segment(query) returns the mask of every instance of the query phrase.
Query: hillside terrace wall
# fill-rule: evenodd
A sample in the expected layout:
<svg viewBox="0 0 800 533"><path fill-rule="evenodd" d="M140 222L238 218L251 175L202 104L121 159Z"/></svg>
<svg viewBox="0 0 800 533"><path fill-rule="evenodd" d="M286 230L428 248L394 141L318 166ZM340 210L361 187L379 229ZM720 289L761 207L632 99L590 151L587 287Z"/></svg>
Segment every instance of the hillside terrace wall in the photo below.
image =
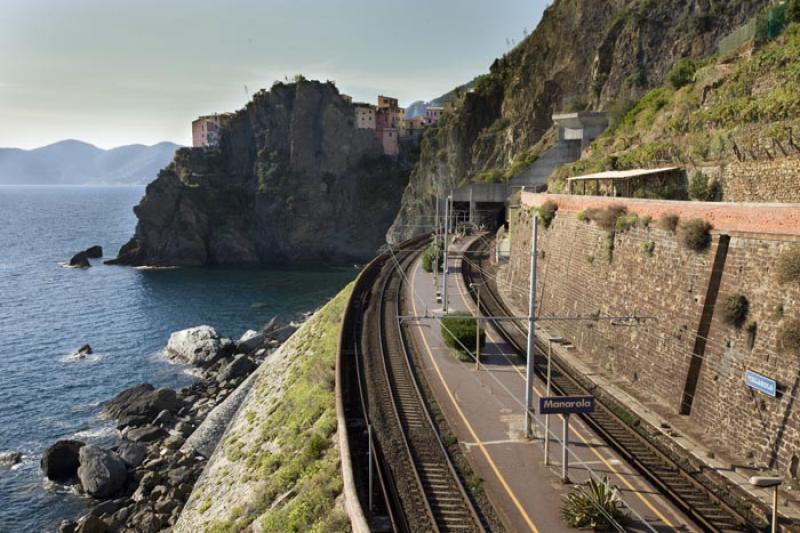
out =
<svg viewBox="0 0 800 533"><path fill-rule="evenodd" d="M759 466L778 468L796 478L796 457L800 457L800 418L794 397L800 394L800 354L781 353L776 344L777 331L783 320L800 317L800 286L778 285L773 266L787 248L800 245L800 206L711 204L565 196L523 193L520 208L511 214L512 249L510 263L505 272L517 305L525 309L527 299L530 243L530 212L548 198L560 206L549 230L539 226L537 276L537 316L628 315L650 317L633 326L604 321L552 321L539 323L551 334L559 335L576 345L576 355L646 404L678 414L694 354L700 321L718 247L723 240L730 239L726 255L689 418L707 442L715 444L728 455ZM704 218L713 222L712 243L707 251L698 254L683 247L673 233L656 227L655 221L665 213L676 213L683 219ZM578 220L577 213L587 208L622 203L634 214L654 216L650 228L637 227L612 235L594 224ZM754 339L746 326L738 329L723 322L720 309L729 295L744 294L750 303L748 321L757 324ZM747 388L742 378L746 368L775 379L788 392L774 399ZM610 237L614 244L610 263L608 257ZM645 243L652 243L652 255L645 250Z"/></svg>
<svg viewBox="0 0 800 533"><path fill-rule="evenodd" d="M722 174L722 193L724 200L732 202L800 202L800 157L787 157L771 160L767 160L736 162L728 164Z"/></svg>

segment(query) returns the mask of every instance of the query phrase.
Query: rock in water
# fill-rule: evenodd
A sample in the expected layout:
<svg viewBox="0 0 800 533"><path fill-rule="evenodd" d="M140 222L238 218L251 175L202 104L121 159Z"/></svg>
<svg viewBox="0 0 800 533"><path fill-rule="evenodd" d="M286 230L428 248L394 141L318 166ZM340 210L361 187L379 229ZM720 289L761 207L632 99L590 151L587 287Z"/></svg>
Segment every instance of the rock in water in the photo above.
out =
<svg viewBox="0 0 800 533"><path fill-rule="evenodd" d="M9 452L4 452L0 453L0 466L7 467L9 468L17 464L21 461L22 457L22 453L14 451Z"/></svg>
<svg viewBox="0 0 800 533"><path fill-rule="evenodd" d="M97 258L102 258L103 254L103 248L97 244L86 249L84 252L88 258L96 259Z"/></svg>
<svg viewBox="0 0 800 533"><path fill-rule="evenodd" d="M230 339L220 336L215 329L209 326L198 326L173 333L170 337L164 353L170 360L181 363L186 363L206 368L222 357L226 357L232 354L235 348L235 343Z"/></svg>
<svg viewBox="0 0 800 533"><path fill-rule="evenodd" d="M97 498L105 498L113 495L122 489L127 479L127 471L124 461L115 453L93 445L85 445L80 450L80 465L77 471L79 479L84 490L90 495Z"/></svg>
<svg viewBox="0 0 800 533"><path fill-rule="evenodd" d="M76 353L76 355L80 358L93 354L93 350L89 344L84 344L84 345L80 347Z"/></svg>
<svg viewBox="0 0 800 533"><path fill-rule="evenodd" d="M116 418L118 422L118 427L133 426L140 426L149 423L163 411L167 411L174 414L178 412L184 405L183 401L179 398L174 390L165 388L155 390L151 384L142 384L127 389L108 402L103 405L103 414L110 418Z"/></svg>
<svg viewBox="0 0 800 533"><path fill-rule="evenodd" d="M51 480L62 483L69 481L75 478L79 467L79 455L80 451L84 446L83 442L72 440L60 440L47 449L42 458L40 464L45 476Z"/></svg>
<svg viewBox="0 0 800 533"><path fill-rule="evenodd" d="M90 268L91 266L89 258L85 252L79 252L70 259L69 266L77 268Z"/></svg>
<svg viewBox="0 0 800 533"><path fill-rule="evenodd" d="M257 366L254 361L244 354L239 354L229 363L222 367L217 376L217 381L221 383L233 379L241 378L252 372Z"/></svg>

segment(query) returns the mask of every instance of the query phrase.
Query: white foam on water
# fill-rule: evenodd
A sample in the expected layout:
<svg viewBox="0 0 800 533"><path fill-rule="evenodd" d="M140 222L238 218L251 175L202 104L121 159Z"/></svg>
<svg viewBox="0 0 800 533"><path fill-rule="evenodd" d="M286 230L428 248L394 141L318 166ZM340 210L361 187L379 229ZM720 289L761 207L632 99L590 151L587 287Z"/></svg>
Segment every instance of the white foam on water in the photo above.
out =
<svg viewBox="0 0 800 533"><path fill-rule="evenodd" d="M96 353L88 354L84 355L80 354L76 351L77 352L72 352L63 356L59 359L60 362L69 364L78 363L93 364L98 362L102 360L106 355L101 353Z"/></svg>
<svg viewBox="0 0 800 533"><path fill-rule="evenodd" d="M177 266L152 266L144 265L140 266L133 267L133 269L142 271L157 270L175 270L181 268Z"/></svg>

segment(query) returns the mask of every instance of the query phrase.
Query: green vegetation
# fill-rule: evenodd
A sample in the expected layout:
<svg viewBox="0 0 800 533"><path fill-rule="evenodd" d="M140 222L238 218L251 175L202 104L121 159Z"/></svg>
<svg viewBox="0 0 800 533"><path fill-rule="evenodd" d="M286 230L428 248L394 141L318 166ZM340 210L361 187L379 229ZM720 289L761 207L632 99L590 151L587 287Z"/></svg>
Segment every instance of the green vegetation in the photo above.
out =
<svg viewBox="0 0 800 533"><path fill-rule="evenodd" d="M475 318L466 312L453 312L447 314L441 321L441 333L447 345L457 351L459 360L467 362L474 360L468 353L474 353L477 326ZM484 346L486 335L485 330L481 327L480 334L480 345Z"/></svg>
<svg viewBox="0 0 800 533"><path fill-rule="evenodd" d="M734 294L727 297L724 301L722 312L722 317L724 322L737 328L740 328L746 321L749 311L749 304L748 300L744 295L738 294Z"/></svg>
<svg viewBox="0 0 800 533"><path fill-rule="evenodd" d="M778 260L776 269L779 283L783 284L792 283L800 283L800 246L795 245L782 253Z"/></svg>
<svg viewBox="0 0 800 533"><path fill-rule="evenodd" d="M431 243L422 256L422 268L427 272L433 272L435 266L437 271L441 271L443 264L443 255L442 251L437 243Z"/></svg>
<svg viewBox="0 0 800 533"><path fill-rule="evenodd" d="M696 64L690 59L683 58L677 62L667 76L667 79L670 85L675 89L679 89L693 82L697 69Z"/></svg>
<svg viewBox="0 0 800 533"><path fill-rule="evenodd" d="M796 22L788 25L782 33L752 54L723 63L713 56L700 61L683 60L678 62L668 76L665 85L647 91L635 105L628 101L617 101L607 109L615 116L615 123L586 150L579 161L559 168L550 177L550 191L556 190L567 177L608 170L622 170L658 164L727 160L735 159L734 142L743 151L759 140L771 145L771 138L786 144L788 126L800 130L800 25ZM717 199L713 189L705 192L696 188L693 197ZM648 196L665 197L677 191L648 191Z"/></svg>
<svg viewBox="0 0 800 533"><path fill-rule="evenodd" d="M781 351L786 352L800 352L800 320L796 319L789 320L786 320L780 327L778 333L778 346Z"/></svg>
<svg viewBox="0 0 800 533"><path fill-rule="evenodd" d="M563 519L569 527L604 531L617 529L616 524L623 525L627 519L622 500L618 489L610 484L608 479L605 475L599 482L592 477L584 484L578 486L565 496L562 505L561 514Z"/></svg>
<svg viewBox="0 0 800 533"><path fill-rule="evenodd" d="M225 457L232 463L228 468L239 478L222 482L249 484L242 492L255 491L254 497L228 511L224 518L207 525L206 531L233 532L251 528L257 522L260 530L274 532L325 531L349 531L349 522L345 514L336 507L336 501L342 491L338 449L334 444L336 427L334 371L341 316L352 284L319 311L281 349L291 352L287 355L288 368L282 370L285 376L279 392L273 390L271 380L263 377L257 381L252 392L259 405L250 407L231 436L222 444ZM207 498L196 508L199 513L207 513L214 503Z"/></svg>
<svg viewBox="0 0 800 533"><path fill-rule="evenodd" d="M720 195L718 182L710 180L707 175L699 171L693 172L693 174L689 182L688 191L690 199L705 202L718 200Z"/></svg>
<svg viewBox="0 0 800 533"><path fill-rule="evenodd" d="M627 215L627 208L621 204L617 204L603 208L591 208L587 209L582 213L585 219L593 222L603 229L607 230L611 230L616 227L617 221L620 217Z"/></svg>
<svg viewBox="0 0 800 533"><path fill-rule="evenodd" d="M491 169L480 172L476 177L477 181L489 183L502 183L506 181L503 172L497 169Z"/></svg>
<svg viewBox="0 0 800 533"><path fill-rule="evenodd" d="M655 248L655 242L651 241L647 241L642 244L642 249L644 253L648 256L653 256Z"/></svg>
<svg viewBox="0 0 800 533"><path fill-rule="evenodd" d="M701 252L707 249L711 242L711 238L710 231L713 227L707 221L700 219L693 219L681 224L678 229L678 237L682 245L691 250L697 252Z"/></svg>
<svg viewBox="0 0 800 533"><path fill-rule="evenodd" d="M550 200L546 200L542 205L538 207L537 212L539 217L542 221L545 229L549 228L558 210L558 205L554 202Z"/></svg>

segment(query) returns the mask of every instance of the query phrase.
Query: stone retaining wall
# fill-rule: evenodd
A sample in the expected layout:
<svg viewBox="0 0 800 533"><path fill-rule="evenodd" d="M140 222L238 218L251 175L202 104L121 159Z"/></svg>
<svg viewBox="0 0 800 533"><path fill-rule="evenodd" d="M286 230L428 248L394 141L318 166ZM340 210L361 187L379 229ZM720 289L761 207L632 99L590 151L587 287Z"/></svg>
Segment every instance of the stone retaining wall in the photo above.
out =
<svg viewBox="0 0 800 533"><path fill-rule="evenodd" d="M699 253L686 249L672 232L656 228L655 220L648 228L639 226L613 234L577 217L578 208L624 201L630 211L641 215L671 211L685 218L702 216L705 204L580 197L580 202L569 196L523 194L522 207L511 214L512 254L505 272L518 304L527 300L530 241L530 212L548 198L559 204L559 210L549 229L539 225L537 277L538 316L635 315L648 318L632 322L597 320L548 322L546 328L575 344L577 355L645 403L676 414L687 391L692 401L690 418L704 438L732 457L761 466L777 468L796 477L800 445L800 416L796 411L794 396L800 394L800 353L783 353L777 345L777 330L787 319L800 319L800 284L779 285L774 270L775 261L790 247L800 246L800 210L794 205L795 216L782 220L778 228L784 234L766 233L764 221L777 216L775 205L747 206L711 203L715 225L709 250ZM756 392L744 385L743 375L745 368L775 379L787 392L775 399ZM724 322L721 314L728 297L742 294L748 299L750 311L745 323L739 329ZM708 290L718 246L729 239L715 301L705 302L714 292ZM710 326L702 359L696 355L701 316L707 303ZM700 361L696 389L687 388L692 360ZM750 224L758 233L741 231Z"/></svg>
<svg viewBox="0 0 800 533"><path fill-rule="evenodd" d="M736 162L727 165L722 175L722 193L725 200L731 202L800 202L800 158L794 157L786 157L773 160Z"/></svg>

